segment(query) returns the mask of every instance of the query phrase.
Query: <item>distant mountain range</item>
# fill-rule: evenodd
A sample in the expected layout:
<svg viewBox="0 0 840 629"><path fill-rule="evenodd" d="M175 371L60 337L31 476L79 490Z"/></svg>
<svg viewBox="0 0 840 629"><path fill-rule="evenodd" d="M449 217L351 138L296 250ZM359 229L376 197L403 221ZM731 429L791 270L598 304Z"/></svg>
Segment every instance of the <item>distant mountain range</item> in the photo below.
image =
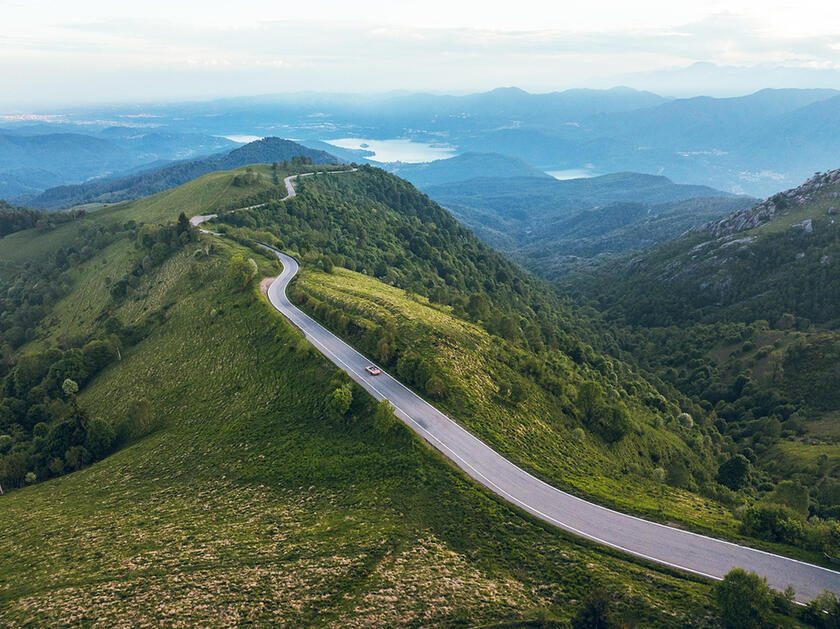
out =
<svg viewBox="0 0 840 629"><path fill-rule="evenodd" d="M402 92L381 95L293 94L230 99L209 102L88 109L65 114L58 125L50 122L3 124L0 151L8 162L0 162L0 197L13 197L61 184L76 183L173 160L213 154L231 145L216 136L250 135L290 137L304 145L333 154L344 161L369 162L373 152L332 147L324 142L349 137L360 139L401 139L452 146L460 153L494 153L519 158L543 170L587 169L603 173L628 171L667 176L673 181L699 183L730 192L766 196L833 165L840 132L840 91L825 89L768 89L732 99L703 97L670 99L649 92L623 88L530 94L517 88L502 88L483 93L463 96ZM78 146L58 150L59 138L36 140L34 135L91 135L95 140L77 138ZM12 150L4 144L11 135L29 134L31 146ZM126 117L156 125L153 131L125 126Z"/></svg>
<svg viewBox="0 0 840 629"><path fill-rule="evenodd" d="M555 277L586 260L600 255L647 248L674 237L699 224L752 205L755 199L730 194L704 186L676 184L664 177L632 173L617 173L598 177L560 181L550 177L481 177L465 181L426 186L422 189L445 207L489 244L511 255L530 268L548 277Z"/></svg>
<svg viewBox="0 0 840 629"><path fill-rule="evenodd" d="M70 133L30 133L49 129L46 124L34 129L0 129L0 198L14 198L37 193L49 187L81 181L127 171L156 162L165 162L213 153L235 147L237 144L226 139L203 134L177 133L113 127L94 134Z"/></svg>
<svg viewBox="0 0 840 629"><path fill-rule="evenodd" d="M213 171L228 170L251 164L289 161L296 157L309 158L315 164L339 164L339 159L325 152L311 149L291 141L272 137L252 142L226 153L198 160L182 162L130 176L103 180L79 185L63 186L49 189L29 200L28 206L46 209L58 209L88 203L111 203L136 199L178 186Z"/></svg>

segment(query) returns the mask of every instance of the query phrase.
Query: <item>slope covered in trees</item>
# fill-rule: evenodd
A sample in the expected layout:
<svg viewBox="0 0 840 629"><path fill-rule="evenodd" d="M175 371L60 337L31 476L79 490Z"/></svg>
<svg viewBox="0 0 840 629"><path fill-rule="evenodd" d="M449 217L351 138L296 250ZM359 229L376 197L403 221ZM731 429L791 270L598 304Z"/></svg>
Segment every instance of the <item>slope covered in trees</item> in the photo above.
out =
<svg viewBox="0 0 840 629"><path fill-rule="evenodd" d="M545 277L555 278L591 259L604 255L644 249L677 236L694 226L752 205L753 199L728 194L703 186L676 184L664 177L632 173L616 173L597 177L560 181L552 179L483 177L468 181L428 186L423 190L447 208L486 242L510 255L528 268Z"/></svg>
<svg viewBox="0 0 840 629"><path fill-rule="evenodd" d="M729 441L730 464L717 472L720 482L750 493L757 499L742 520L742 531L766 539L785 540L816 548L821 543L830 554L838 554L837 519L840 513L840 437L836 425L840 379L837 368L840 316L836 268L840 231L835 219L840 195L840 171L818 174L798 188L780 193L753 207L717 220L679 239L647 252L572 278L563 285L571 295L604 311L627 358L655 373L702 407L717 431Z"/></svg>

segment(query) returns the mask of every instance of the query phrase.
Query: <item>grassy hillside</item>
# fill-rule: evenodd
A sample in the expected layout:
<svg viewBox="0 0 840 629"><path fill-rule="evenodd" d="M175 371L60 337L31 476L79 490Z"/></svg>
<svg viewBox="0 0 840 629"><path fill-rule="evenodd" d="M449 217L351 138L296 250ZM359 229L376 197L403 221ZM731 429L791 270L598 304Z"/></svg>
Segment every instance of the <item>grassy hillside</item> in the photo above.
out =
<svg viewBox="0 0 840 629"><path fill-rule="evenodd" d="M831 543L831 525L823 522L806 529L803 515L780 514L783 525L791 524L793 535L768 534L748 523L785 475L770 476L756 464L755 449L745 449L740 432L724 429L717 409L653 362L644 362L626 350L639 342L619 327L616 337L595 311L569 306L546 285L501 258L405 182L374 169L362 168L358 172L307 179L297 198L284 202L270 198L262 208L223 215L212 227L248 244L257 238L296 253L309 271L320 268L346 280L350 286L329 291L314 286L306 307L330 327L397 373L399 378L440 405L513 458L560 485L653 518L670 519L720 535L754 537L757 543L818 562ZM396 302L374 317L364 309L367 302L381 303L386 284L407 292L391 294ZM416 300L432 307L400 324L397 314ZM756 398L782 412L788 402L776 396L768 400ZM338 267L351 267L365 276L342 276ZM741 395L742 380L733 377L735 397ZM734 399L727 388L720 398L731 404ZM303 305L306 284L296 297ZM732 466L745 468L733 476ZM480 370L471 376L468 365ZM735 414L738 406L722 410ZM585 451L584 463L575 457Z"/></svg>
<svg viewBox="0 0 840 629"><path fill-rule="evenodd" d="M628 406L629 424L626 435L613 443L603 438L577 414L575 392L585 380L600 379L602 375L562 355L555 357L547 374L534 357L505 343L476 325L453 316L450 308L436 307L427 300L362 275L335 267L332 273L306 271L297 283L294 298L308 311L390 368L405 381L412 382L410 356L423 357L424 369L442 381L439 387L429 387L424 376L415 380L415 388L499 451L556 486L565 487L623 509L687 523L695 527L735 533L737 524L728 507L655 480L654 469L674 461L690 460L692 469L707 464L708 450L699 431L682 431L664 425L661 418L626 393L621 396ZM630 389L646 385L617 365L609 365L613 380ZM376 331L383 328L391 331L393 343L384 353ZM342 327L338 312L347 321Z"/></svg>
<svg viewBox="0 0 840 629"><path fill-rule="evenodd" d="M605 588L614 613L637 626L715 626L709 584L632 562L562 534L535 521L478 488L380 409L313 349L264 302L253 283L236 290L229 275L235 253L256 259L260 275L276 273L272 260L208 236L150 269L125 298L104 297L109 314L129 327L151 312L161 312L160 323L83 388L78 405L113 426L128 425L130 437L125 448L82 470L0 496L0 613L6 626L192 624L222 626L240 624L308 626L461 625L567 620L580 612L592 591ZM117 252L118 240L75 269L68 294L57 302L39 344L65 344L64 327L94 337L108 326L96 316L69 317L83 303L102 298L101 268L132 254L130 240ZM172 206L155 198L88 215L84 221L174 220L189 200L203 212L197 198L216 205L234 205L239 199L218 196L229 173L207 177L207 189L172 192ZM30 230L16 234L15 265L77 237L78 224L68 223L45 234ZM342 418L331 416L327 402L337 387L351 386L352 404Z"/></svg>

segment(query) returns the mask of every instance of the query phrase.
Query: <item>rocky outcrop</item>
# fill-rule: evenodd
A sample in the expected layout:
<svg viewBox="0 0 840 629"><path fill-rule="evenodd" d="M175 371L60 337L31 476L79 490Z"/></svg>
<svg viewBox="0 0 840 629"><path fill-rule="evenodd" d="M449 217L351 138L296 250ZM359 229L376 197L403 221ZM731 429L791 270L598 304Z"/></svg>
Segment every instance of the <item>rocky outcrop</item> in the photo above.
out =
<svg viewBox="0 0 840 629"><path fill-rule="evenodd" d="M698 227L691 231L706 232L718 238L734 234L757 227L769 222L793 209L811 203L820 197L840 198L840 169L822 173L818 173L798 187L777 194L757 204L751 208L735 212L723 218ZM811 221L804 221L810 225L799 224L799 227L810 233L813 228Z"/></svg>

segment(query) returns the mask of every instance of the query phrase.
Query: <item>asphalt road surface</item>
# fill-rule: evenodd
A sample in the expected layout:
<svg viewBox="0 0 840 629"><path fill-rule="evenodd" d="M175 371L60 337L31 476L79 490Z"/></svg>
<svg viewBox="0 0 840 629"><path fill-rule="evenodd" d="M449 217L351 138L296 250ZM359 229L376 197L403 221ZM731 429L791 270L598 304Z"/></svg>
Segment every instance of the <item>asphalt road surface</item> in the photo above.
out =
<svg viewBox="0 0 840 629"><path fill-rule="evenodd" d="M301 331L310 342L329 359L378 400L387 399L394 407L396 416L472 478L493 492L535 516L574 534L650 561L714 579L720 579L732 568L738 566L766 577L773 587L780 590L789 585L795 587L798 601L807 601L827 589L840 593L840 573L826 568L671 527L608 509L554 488L510 462L384 371L378 376L370 376L364 368L373 363L293 305L286 296L286 287L299 268L294 258L267 246L283 263L283 272L270 286L267 293L270 303Z"/></svg>

